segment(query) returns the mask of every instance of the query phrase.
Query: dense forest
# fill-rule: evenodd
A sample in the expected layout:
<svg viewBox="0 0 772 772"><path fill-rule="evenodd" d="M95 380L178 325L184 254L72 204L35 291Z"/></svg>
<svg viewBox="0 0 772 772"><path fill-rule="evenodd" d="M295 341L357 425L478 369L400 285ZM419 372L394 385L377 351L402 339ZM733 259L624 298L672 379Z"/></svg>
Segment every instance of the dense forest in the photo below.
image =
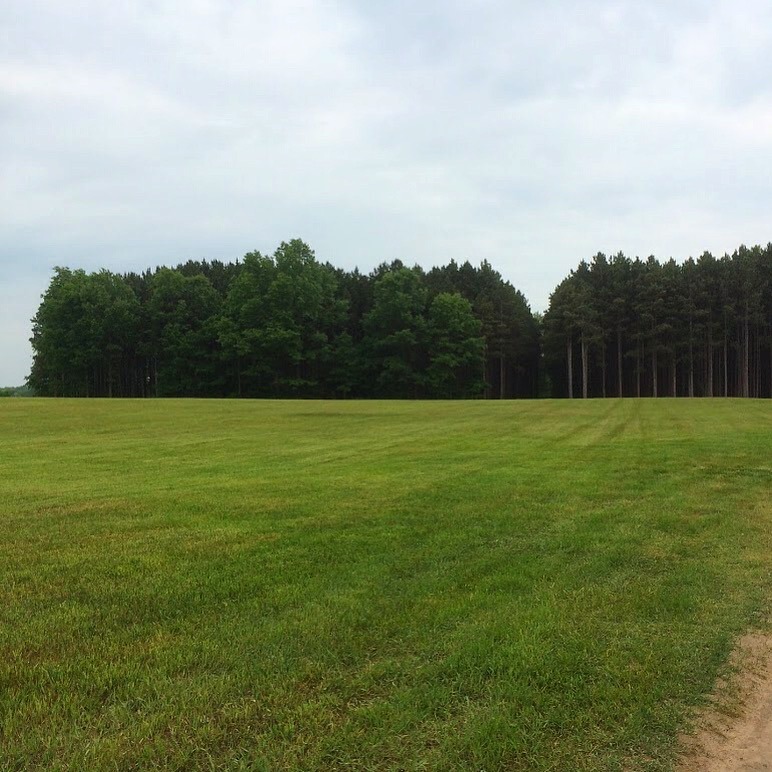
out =
<svg viewBox="0 0 772 772"><path fill-rule="evenodd" d="M272 256L251 252L238 262L190 261L177 267L122 274L57 268L33 322L33 366L27 384L43 396L93 396L473 398L651 396L772 396L772 246L740 249L719 259L707 254L682 264L599 255L577 267L555 289L544 317L532 314L525 297L488 264L454 263L426 271L395 261L366 274L319 263L305 242L282 243Z"/></svg>
<svg viewBox="0 0 772 772"><path fill-rule="evenodd" d="M621 253L610 259L598 253L589 264L583 261L554 291L542 324L544 361L555 396L707 396L770 397L772 393L772 243L766 247L742 248L719 259L708 253L679 265L672 259L662 264L653 258L629 260Z"/></svg>
<svg viewBox="0 0 772 772"><path fill-rule="evenodd" d="M33 323L33 366L28 382L37 394L55 396L320 397L451 398L536 396L539 367L539 328L524 297L486 262L478 267L453 263L426 271L397 262L381 265L368 275L344 271L317 261L312 250L300 240L282 243L271 257L254 251L235 263L191 261L175 268L120 275L104 270L94 273L57 267Z"/></svg>

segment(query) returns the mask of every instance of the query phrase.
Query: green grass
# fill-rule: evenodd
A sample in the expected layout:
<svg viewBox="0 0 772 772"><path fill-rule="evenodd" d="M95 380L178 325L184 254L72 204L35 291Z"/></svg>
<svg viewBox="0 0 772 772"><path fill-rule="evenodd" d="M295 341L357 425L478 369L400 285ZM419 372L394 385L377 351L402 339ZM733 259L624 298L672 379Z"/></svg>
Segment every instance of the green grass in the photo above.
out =
<svg viewBox="0 0 772 772"><path fill-rule="evenodd" d="M429 402L68 401L17 399L0 403L0 769L88 769L667 769L673 762L677 735L716 679L739 632L768 620L772 539L772 401L722 400L459 403Z"/></svg>

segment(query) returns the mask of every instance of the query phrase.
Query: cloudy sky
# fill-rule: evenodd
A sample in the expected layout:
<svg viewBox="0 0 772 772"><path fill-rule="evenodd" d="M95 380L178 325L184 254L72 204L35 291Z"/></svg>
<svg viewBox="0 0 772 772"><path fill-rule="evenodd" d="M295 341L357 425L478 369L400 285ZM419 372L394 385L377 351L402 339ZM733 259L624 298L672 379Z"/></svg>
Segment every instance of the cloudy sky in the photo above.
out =
<svg viewBox="0 0 772 772"><path fill-rule="evenodd" d="M272 251L280 241L298 236L310 243L320 259L363 270L396 257L428 267L451 259L488 260L526 294L534 310L545 309L550 291L569 269L598 251L682 258L709 250L717 254L772 239L772 5L762 0L637 2L554 0L380 2L316 0L3 0L0 4L0 385L22 383L30 363L30 322L54 265L123 271L199 257L233 259L250 250Z"/></svg>

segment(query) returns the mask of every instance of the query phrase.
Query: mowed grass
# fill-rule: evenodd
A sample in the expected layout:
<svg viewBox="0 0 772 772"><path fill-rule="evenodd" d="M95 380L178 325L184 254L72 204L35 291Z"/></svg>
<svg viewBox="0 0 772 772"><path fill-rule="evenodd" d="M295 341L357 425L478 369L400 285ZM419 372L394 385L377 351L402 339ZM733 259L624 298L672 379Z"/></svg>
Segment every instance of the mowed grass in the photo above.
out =
<svg viewBox="0 0 772 772"><path fill-rule="evenodd" d="M0 769L561 769L565 770L668 769L691 709L709 693L738 633L767 623L772 576L772 401L632 400L539 402L73 401L8 399L0 404Z"/></svg>

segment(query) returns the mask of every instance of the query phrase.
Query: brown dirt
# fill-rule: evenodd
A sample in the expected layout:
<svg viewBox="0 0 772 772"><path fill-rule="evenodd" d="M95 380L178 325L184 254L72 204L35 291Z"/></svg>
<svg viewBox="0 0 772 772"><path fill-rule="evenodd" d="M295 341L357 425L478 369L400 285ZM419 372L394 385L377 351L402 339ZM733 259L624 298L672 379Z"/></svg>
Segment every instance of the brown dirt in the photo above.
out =
<svg viewBox="0 0 772 772"><path fill-rule="evenodd" d="M682 738L683 756L677 769L681 772L758 772L772 769L772 634L752 633L740 639L731 660L732 675L718 683L709 707L698 716L695 735Z"/></svg>

